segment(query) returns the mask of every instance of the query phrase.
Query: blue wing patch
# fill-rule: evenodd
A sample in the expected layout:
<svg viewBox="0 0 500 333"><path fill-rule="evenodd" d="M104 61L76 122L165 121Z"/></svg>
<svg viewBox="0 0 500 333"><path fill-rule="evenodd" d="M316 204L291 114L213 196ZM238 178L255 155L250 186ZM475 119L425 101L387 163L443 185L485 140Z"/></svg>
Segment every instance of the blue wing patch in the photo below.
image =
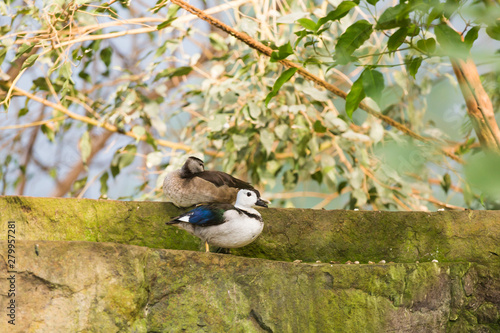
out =
<svg viewBox="0 0 500 333"><path fill-rule="evenodd" d="M198 225L219 224L223 222L223 211L222 213L218 210L214 209L210 209L210 207L206 206L199 206L186 214L188 218L188 222L194 224Z"/></svg>
<svg viewBox="0 0 500 333"><path fill-rule="evenodd" d="M194 209L175 218L167 224L179 223L182 222L186 222L197 225L202 227L221 224L225 222L224 214L228 209L235 208L231 205L221 204L213 204L209 205L202 205L195 208Z"/></svg>

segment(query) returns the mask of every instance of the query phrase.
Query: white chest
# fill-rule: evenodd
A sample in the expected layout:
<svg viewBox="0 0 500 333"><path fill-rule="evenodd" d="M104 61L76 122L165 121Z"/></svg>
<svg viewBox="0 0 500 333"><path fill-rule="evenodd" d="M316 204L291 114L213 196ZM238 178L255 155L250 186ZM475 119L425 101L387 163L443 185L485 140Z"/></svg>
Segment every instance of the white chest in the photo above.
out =
<svg viewBox="0 0 500 333"><path fill-rule="evenodd" d="M249 217L243 213L239 213L236 211L229 211L224 214L224 216L228 221L220 225L205 227L198 227L194 229L194 234L211 245L227 248L236 248L244 246L255 240L261 233L264 225L262 221Z"/></svg>

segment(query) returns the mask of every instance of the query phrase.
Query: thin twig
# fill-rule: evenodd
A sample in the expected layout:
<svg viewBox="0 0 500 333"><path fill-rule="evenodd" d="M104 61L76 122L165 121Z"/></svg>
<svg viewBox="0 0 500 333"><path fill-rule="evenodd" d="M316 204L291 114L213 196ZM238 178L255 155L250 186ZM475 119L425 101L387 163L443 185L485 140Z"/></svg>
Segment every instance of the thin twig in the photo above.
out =
<svg viewBox="0 0 500 333"><path fill-rule="evenodd" d="M458 210L466 210L466 208L449 204L442 202L433 197L432 196L428 198L422 197L418 195L414 194L413 196L418 199L421 200L427 201L435 205L449 209Z"/></svg>
<svg viewBox="0 0 500 333"><path fill-rule="evenodd" d="M55 118L39 121L37 121L25 124L12 125L1 127L0 126L0 130L15 129L26 128L40 126L46 124L63 120L67 118L67 116L60 116Z"/></svg>

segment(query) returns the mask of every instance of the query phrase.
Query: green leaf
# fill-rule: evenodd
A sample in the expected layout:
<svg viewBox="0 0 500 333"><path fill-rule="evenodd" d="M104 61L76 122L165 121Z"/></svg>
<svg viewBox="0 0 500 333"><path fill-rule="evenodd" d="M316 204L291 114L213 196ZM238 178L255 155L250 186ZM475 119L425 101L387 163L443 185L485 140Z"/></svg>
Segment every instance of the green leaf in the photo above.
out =
<svg viewBox="0 0 500 333"><path fill-rule="evenodd" d="M429 39L424 39L417 41L417 47L423 52L428 54L432 54L435 52L436 48L436 40L433 38L427 38Z"/></svg>
<svg viewBox="0 0 500 333"><path fill-rule="evenodd" d="M24 61L24 62L21 69L24 69L32 66L36 61L39 56L38 54L34 54L30 56Z"/></svg>
<svg viewBox="0 0 500 333"><path fill-rule="evenodd" d="M29 112L29 109L25 107L25 108L20 109L18 114L18 118L19 118L25 115Z"/></svg>
<svg viewBox="0 0 500 333"><path fill-rule="evenodd" d="M239 94L233 91L228 91L227 94L226 92L220 101L220 103L223 105L230 105L234 104L238 101L239 97Z"/></svg>
<svg viewBox="0 0 500 333"><path fill-rule="evenodd" d="M475 142L475 138L470 138L463 144L461 144L455 152L455 154L460 156L461 155L465 154L470 151L470 146Z"/></svg>
<svg viewBox="0 0 500 333"><path fill-rule="evenodd" d="M411 6L405 3L401 3L393 7L388 7L380 17L378 21L375 29L380 30L385 30L402 27L404 26L408 26L410 22L409 15L410 10L411 12Z"/></svg>
<svg viewBox="0 0 500 333"><path fill-rule="evenodd" d="M368 3L374 6L376 5L376 3L380 0L367 0Z"/></svg>
<svg viewBox="0 0 500 333"><path fill-rule="evenodd" d="M276 96L283 84L290 80L292 76L296 73L298 69L296 68L289 68L281 74L274 84L271 92L266 96L265 102L266 108L270 100L275 96Z"/></svg>
<svg viewBox="0 0 500 333"><path fill-rule="evenodd" d="M390 36L387 43L388 49L390 52L397 50L402 44L405 40L407 36L408 29L406 27L402 27L399 29Z"/></svg>
<svg viewBox="0 0 500 333"><path fill-rule="evenodd" d="M116 152L111 163L111 171L114 178L123 168L128 166L135 160L135 156L137 151L137 146L130 144L126 146L116 151Z"/></svg>
<svg viewBox="0 0 500 333"><path fill-rule="evenodd" d="M111 47L107 47L103 49L102 49L100 53L100 58L104 63L107 68L108 68L111 62L112 53L113 51Z"/></svg>
<svg viewBox="0 0 500 333"><path fill-rule="evenodd" d="M181 7L175 4L171 4L168 9L167 13L167 17L170 18L175 17L175 16Z"/></svg>
<svg viewBox="0 0 500 333"><path fill-rule="evenodd" d="M422 57L413 57L408 61L406 62L406 66L409 73L414 79L422 62Z"/></svg>
<svg viewBox="0 0 500 333"><path fill-rule="evenodd" d="M61 67L59 72L61 76L62 76L67 79L70 79L72 74L71 63L69 62L65 62Z"/></svg>
<svg viewBox="0 0 500 333"><path fill-rule="evenodd" d="M91 145L89 133L88 131L85 131L80 139L79 144L80 151L81 153L82 161L84 164L88 161L87 160L91 153Z"/></svg>
<svg viewBox="0 0 500 333"><path fill-rule="evenodd" d="M274 134L270 131L268 129L264 129L260 131L260 141L263 145L268 155L273 151L273 145L275 138Z"/></svg>
<svg viewBox="0 0 500 333"><path fill-rule="evenodd" d="M212 132L216 132L221 131L224 127L226 123L227 125L228 120L225 114L215 114L215 116L207 122L207 126L210 131Z"/></svg>
<svg viewBox="0 0 500 333"><path fill-rule="evenodd" d="M59 178L57 176L57 168L54 167L49 170L49 174L51 178L55 179Z"/></svg>
<svg viewBox="0 0 500 333"><path fill-rule="evenodd" d="M339 38L337 43L335 47L335 59L339 64L344 65L350 62L352 53L362 45L365 41L369 39L371 34L373 30L372 25L368 21L364 20L360 20L355 23L346 29L346 30Z"/></svg>
<svg viewBox="0 0 500 333"><path fill-rule="evenodd" d="M5 48L0 49L0 65L2 64L5 58L7 52L7 48L3 47Z"/></svg>
<svg viewBox="0 0 500 333"><path fill-rule="evenodd" d="M347 187L348 183L347 181L343 181L339 183L337 187L337 193L339 193L340 194L342 190L346 187Z"/></svg>
<svg viewBox="0 0 500 333"><path fill-rule="evenodd" d="M442 17L444 12L444 3L439 3L433 7L427 19L427 27L429 27L434 20Z"/></svg>
<svg viewBox="0 0 500 333"><path fill-rule="evenodd" d="M319 19L317 25L317 29L318 29L323 25L328 22L331 21L339 20L347 15L351 9L357 5L358 4L353 1L344 1L338 5L336 9L330 12L324 17Z"/></svg>
<svg viewBox="0 0 500 333"><path fill-rule="evenodd" d="M54 142L55 136L55 134L53 130L45 124L44 123L41 127L42 134L43 132L51 142Z"/></svg>
<svg viewBox="0 0 500 333"><path fill-rule="evenodd" d="M262 110L261 109L257 104L253 102L249 102L248 105L249 114L253 119L257 119L261 114Z"/></svg>
<svg viewBox="0 0 500 333"><path fill-rule="evenodd" d="M460 5L461 0L447 0L444 4L444 14L447 19L451 19L450 18L454 12L455 13L458 9Z"/></svg>
<svg viewBox="0 0 500 333"><path fill-rule="evenodd" d="M156 26L156 29L159 30L163 29L171 25L171 23L177 19L177 17L173 17L169 18L165 21L161 23Z"/></svg>
<svg viewBox="0 0 500 333"><path fill-rule="evenodd" d="M278 52L274 51L271 55L271 62L276 62L280 60L282 60L286 58L290 55L293 54L293 50L291 45L289 41L288 43L287 43L283 45L278 48Z"/></svg>
<svg viewBox="0 0 500 333"><path fill-rule="evenodd" d="M413 24L410 24L408 28L408 33L407 35L412 37L416 36L420 33L420 29L417 25Z"/></svg>
<svg viewBox="0 0 500 333"><path fill-rule="evenodd" d="M346 112L348 116L352 119L352 115L353 113L358 107L361 101L365 98L365 94L363 84L363 80L361 76L353 83L353 84L350 91L346 97Z"/></svg>
<svg viewBox="0 0 500 333"><path fill-rule="evenodd" d="M281 124L277 126L276 126L274 130L275 133L278 138L278 139L282 140L282 141L287 139L290 131L290 129L289 125L285 124Z"/></svg>
<svg viewBox="0 0 500 333"><path fill-rule="evenodd" d="M91 76L83 70L79 72L78 77L82 78L84 80L89 83L92 83Z"/></svg>
<svg viewBox="0 0 500 333"><path fill-rule="evenodd" d="M497 40L500 40L500 25L498 22L497 24L490 26L486 28L486 32L490 38Z"/></svg>
<svg viewBox="0 0 500 333"><path fill-rule="evenodd" d="M156 49L155 56L156 57L163 55L166 51L167 47L167 43L170 41L168 40L164 42L160 47Z"/></svg>
<svg viewBox="0 0 500 333"><path fill-rule="evenodd" d="M87 176L74 182L72 187L73 191L74 192L79 191L77 190L83 189L87 181L88 177Z"/></svg>
<svg viewBox="0 0 500 333"><path fill-rule="evenodd" d="M312 98L315 101L325 102L330 100L329 96L328 95L328 90L320 90L314 87L307 87L306 85L306 87L302 89L302 92L306 94Z"/></svg>
<svg viewBox="0 0 500 333"><path fill-rule="evenodd" d="M312 21L311 19L306 18L302 18L297 20L297 22L303 27L308 30L313 31L317 31L317 26L316 22Z"/></svg>
<svg viewBox="0 0 500 333"><path fill-rule="evenodd" d="M118 164L120 168L120 170L131 164L134 161L137 148L135 145L127 145L124 150L124 152L121 156L120 160Z"/></svg>
<svg viewBox="0 0 500 333"><path fill-rule="evenodd" d="M228 51L228 47L223 37L216 33L210 33L209 36L209 40L214 50L219 51L223 51L227 52Z"/></svg>
<svg viewBox="0 0 500 333"><path fill-rule="evenodd" d="M249 139L247 135L243 135L235 134L231 136L234 144L234 147L239 151L248 146Z"/></svg>
<svg viewBox="0 0 500 333"><path fill-rule="evenodd" d="M192 67L186 66L181 66L183 67L172 68L168 68L164 70L157 74L154 80L155 81L162 78L166 77L170 78L178 76L184 76L189 74L193 69Z"/></svg>
<svg viewBox="0 0 500 333"><path fill-rule="evenodd" d="M101 195L107 195L108 189L108 187L107 182L109 178L109 174L110 173L106 172L100 177L100 182L101 186L100 191Z"/></svg>
<svg viewBox="0 0 500 333"><path fill-rule="evenodd" d="M322 125L321 121L320 120L316 120L313 126L315 132L320 133L325 133L326 131L326 127Z"/></svg>
<svg viewBox="0 0 500 333"><path fill-rule="evenodd" d="M450 56L463 58L467 57L469 51L466 45L462 40L460 34L447 25L446 24L437 25L434 30L437 40L445 54Z"/></svg>
<svg viewBox="0 0 500 333"><path fill-rule="evenodd" d="M440 184L441 186L445 192L446 193L448 193L449 189L451 185L451 178L449 174L447 172L443 177L443 179Z"/></svg>
<svg viewBox="0 0 500 333"><path fill-rule="evenodd" d="M157 140L148 132L146 132L146 138L145 142L151 146L154 150L156 150L158 149L157 144Z"/></svg>
<svg viewBox="0 0 500 333"><path fill-rule="evenodd" d="M301 30L294 33L298 36L298 37L295 43L294 42L294 47L298 47L297 46L300 42L302 39L311 34L313 33L305 30Z"/></svg>
<svg viewBox="0 0 500 333"><path fill-rule="evenodd" d="M470 49L473 45L474 41L478 38L478 33L480 29L480 27L478 26L474 26L476 27L473 27L469 30L464 38L464 42L467 46Z"/></svg>
<svg viewBox="0 0 500 333"><path fill-rule="evenodd" d="M60 90L59 91L61 95L61 98L63 98L69 93L70 93L72 87L70 83L70 80L65 80Z"/></svg>
<svg viewBox="0 0 500 333"><path fill-rule="evenodd" d="M12 61L14 61L21 57L23 54L28 53L34 48L35 44L36 43L31 43L33 44L22 44L19 49Z"/></svg>
<svg viewBox="0 0 500 333"><path fill-rule="evenodd" d="M298 174L296 171L292 170L288 170L284 173L283 178L283 185L286 191L287 190L288 191L294 189L298 182Z"/></svg>
<svg viewBox="0 0 500 333"><path fill-rule="evenodd" d="M49 91L49 88L46 79L43 77L39 77L34 80L33 81L33 85L34 83L35 87L43 91Z"/></svg>
<svg viewBox="0 0 500 333"><path fill-rule="evenodd" d="M311 173L311 178L317 182L318 184L322 184L323 178L323 173L320 171L318 171L316 172L312 174Z"/></svg>
<svg viewBox="0 0 500 333"><path fill-rule="evenodd" d="M365 69L361 76L363 88L365 94L379 104L382 96L382 92L385 84L383 74L378 71L369 69Z"/></svg>
<svg viewBox="0 0 500 333"><path fill-rule="evenodd" d="M158 11L166 6L168 2L166 2L168 1L158 0L155 5L151 10L152 12L156 14ZM170 5L173 6L177 6L175 5ZM170 8L169 9L170 11Z"/></svg>
<svg viewBox="0 0 500 333"><path fill-rule="evenodd" d="M132 128L132 132L135 134L138 139L145 135L146 133L145 127L136 125Z"/></svg>

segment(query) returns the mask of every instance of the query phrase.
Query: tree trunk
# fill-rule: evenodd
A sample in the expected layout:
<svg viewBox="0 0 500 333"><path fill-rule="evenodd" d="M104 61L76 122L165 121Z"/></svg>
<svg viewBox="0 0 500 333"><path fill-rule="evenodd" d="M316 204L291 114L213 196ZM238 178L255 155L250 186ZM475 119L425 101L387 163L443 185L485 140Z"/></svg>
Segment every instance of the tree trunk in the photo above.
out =
<svg viewBox="0 0 500 333"><path fill-rule="evenodd" d="M480 142L483 147L491 150L500 151L500 130L496 121L492 104L482 85L477 69L472 59L468 58L465 61L457 58L451 58L451 63L459 84L467 106L467 111L471 120L477 136Z"/></svg>

